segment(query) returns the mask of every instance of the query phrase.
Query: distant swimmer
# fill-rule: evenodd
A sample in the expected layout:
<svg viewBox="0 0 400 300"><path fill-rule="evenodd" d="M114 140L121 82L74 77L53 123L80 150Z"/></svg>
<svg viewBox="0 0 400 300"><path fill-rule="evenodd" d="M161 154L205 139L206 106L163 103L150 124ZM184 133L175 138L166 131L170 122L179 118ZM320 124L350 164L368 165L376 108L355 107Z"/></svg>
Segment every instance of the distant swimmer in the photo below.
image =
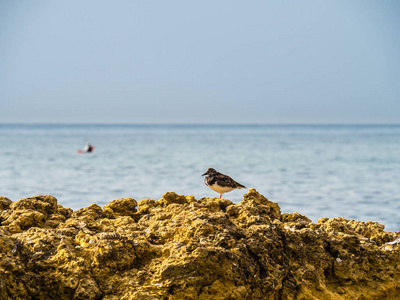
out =
<svg viewBox="0 0 400 300"><path fill-rule="evenodd" d="M93 147L88 141L83 149L83 152L91 152L93 151Z"/></svg>
<svg viewBox="0 0 400 300"><path fill-rule="evenodd" d="M95 146L91 145L88 141L85 146L82 150L78 150L78 152L79 154L84 153L88 153L92 152L95 148Z"/></svg>
<svg viewBox="0 0 400 300"><path fill-rule="evenodd" d="M222 196L222 194L229 192L235 189L239 189L244 188L246 187L235 181L230 177L221 173L217 172L216 170L212 168L208 168L206 172L207 173L202 174L202 176L206 176L204 181L206 185L212 189L213 190L220 194L220 199Z"/></svg>

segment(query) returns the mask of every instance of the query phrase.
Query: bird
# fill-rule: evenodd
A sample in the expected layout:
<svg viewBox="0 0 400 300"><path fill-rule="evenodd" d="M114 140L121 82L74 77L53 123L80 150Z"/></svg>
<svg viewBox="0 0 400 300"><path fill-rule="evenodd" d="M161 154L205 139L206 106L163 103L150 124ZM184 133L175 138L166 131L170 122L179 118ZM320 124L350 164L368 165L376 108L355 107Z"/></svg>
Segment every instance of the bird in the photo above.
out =
<svg viewBox="0 0 400 300"><path fill-rule="evenodd" d="M220 199L222 196L222 194L229 192L235 189L238 189L245 188L245 186L235 181L230 177L221 173L217 172L216 170L212 168L207 168L206 173L202 174L202 176L206 176L204 180L205 184L213 190L220 194Z"/></svg>

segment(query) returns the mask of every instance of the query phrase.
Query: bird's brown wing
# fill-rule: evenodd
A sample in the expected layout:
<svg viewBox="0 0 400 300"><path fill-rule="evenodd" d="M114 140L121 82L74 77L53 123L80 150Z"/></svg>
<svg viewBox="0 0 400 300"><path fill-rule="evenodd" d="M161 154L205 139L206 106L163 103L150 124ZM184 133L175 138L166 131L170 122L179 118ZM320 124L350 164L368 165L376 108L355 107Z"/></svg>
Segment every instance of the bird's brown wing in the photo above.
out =
<svg viewBox="0 0 400 300"><path fill-rule="evenodd" d="M215 178L218 183L220 186L236 188L240 187L245 188L245 186L244 186L239 183L235 181L230 177L226 175L220 173L220 174L215 175Z"/></svg>

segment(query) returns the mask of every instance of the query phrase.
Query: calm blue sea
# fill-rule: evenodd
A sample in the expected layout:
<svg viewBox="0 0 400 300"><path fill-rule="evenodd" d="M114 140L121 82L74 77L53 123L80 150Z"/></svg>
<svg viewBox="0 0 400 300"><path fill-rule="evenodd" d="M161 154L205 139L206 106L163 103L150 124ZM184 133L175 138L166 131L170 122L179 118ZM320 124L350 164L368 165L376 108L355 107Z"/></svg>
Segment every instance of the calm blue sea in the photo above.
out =
<svg viewBox="0 0 400 300"><path fill-rule="evenodd" d="M400 231L400 125L208 125L0 125L0 194L14 200L40 194L49 194L55 196L60 204L75 210L96 202L100 207L114 199L124 197L160 199L165 192L174 191L179 194L192 194L198 199L207 196L219 196L204 185L202 174L210 166L249 187L253 187L272 201L278 202L283 212L298 212L307 216L315 222L320 218L342 216L349 219L377 221L386 225L386 231ZM235 202L240 201L246 190L236 190L223 196ZM84 147L86 142L90 142L97 147L91 154L77 154L77 150Z"/></svg>

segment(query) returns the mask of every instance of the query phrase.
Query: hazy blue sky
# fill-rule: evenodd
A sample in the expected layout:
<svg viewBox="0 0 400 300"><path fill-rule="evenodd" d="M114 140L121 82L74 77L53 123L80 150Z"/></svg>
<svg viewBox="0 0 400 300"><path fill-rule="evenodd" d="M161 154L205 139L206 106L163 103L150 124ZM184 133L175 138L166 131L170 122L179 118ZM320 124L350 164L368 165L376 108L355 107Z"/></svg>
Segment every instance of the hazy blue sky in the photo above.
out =
<svg viewBox="0 0 400 300"><path fill-rule="evenodd" d="M0 0L0 122L71 123L341 123L400 123L400 1L339 0L325 1L157 1L48 1Z"/></svg>

